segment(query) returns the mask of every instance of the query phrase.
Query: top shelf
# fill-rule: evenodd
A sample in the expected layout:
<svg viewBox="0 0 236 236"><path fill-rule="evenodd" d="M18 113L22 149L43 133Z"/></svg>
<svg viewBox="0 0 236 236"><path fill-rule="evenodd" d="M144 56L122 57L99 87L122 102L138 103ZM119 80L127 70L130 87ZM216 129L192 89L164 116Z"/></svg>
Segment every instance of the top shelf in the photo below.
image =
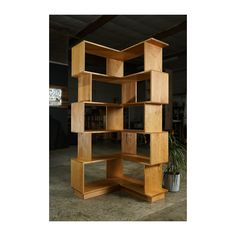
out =
<svg viewBox="0 0 236 236"><path fill-rule="evenodd" d="M86 53L102 57L105 57L123 61L132 59L139 56L143 55L144 48L144 44L147 43L163 48L168 46L168 44L154 38L150 38L146 40L129 47L122 50L118 50L108 47L91 42L85 40L81 42L85 44L85 49Z"/></svg>

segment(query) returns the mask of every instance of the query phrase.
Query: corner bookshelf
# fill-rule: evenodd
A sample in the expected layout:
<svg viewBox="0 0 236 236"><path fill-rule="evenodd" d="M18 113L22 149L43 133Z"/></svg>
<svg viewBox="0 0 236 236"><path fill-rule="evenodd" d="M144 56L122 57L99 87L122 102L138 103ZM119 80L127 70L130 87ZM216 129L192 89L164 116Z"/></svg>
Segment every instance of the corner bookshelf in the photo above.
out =
<svg viewBox="0 0 236 236"><path fill-rule="evenodd" d="M71 185L76 196L86 199L104 194L121 189L125 190L131 194L150 202L154 202L165 197L167 190L162 188L162 164L168 162L168 132L162 131L162 104L168 104L168 74L162 71L162 49L169 45L153 38L151 38L122 50L118 50L87 41L83 41L72 48L72 76L78 79L78 101L71 104L71 131L78 134L78 152L77 157L71 160ZM119 153L96 156L93 155L93 142L92 135L98 133L112 133L115 132L120 133L121 139L121 150ZM118 84L121 86L121 104L93 101L93 96L92 91L93 81L99 81L107 83ZM124 124L124 108L142 106L144 120L143 129L125 129ZM101 108L104 110L104 118L103 127L98 130L87 129L85 118L85 114L86 108L91 106ZM87 183L85 177L86 165L91 165L98 162L106 162L106 178L92 183ZM86 70L86 54L90 54L106 58L106 74L97 73ZM125 164L124 160L135 162L143 165L143 171L144 179L140 180L126 176L123 170ZM138 57L144 56L144 71L124 76L124 62ZM137 153L137 134L150 134L150 152L148 157ZM137 85L138 81L146 81L150 80L150 96L148 101L138 102L137 95Z"/></svg>

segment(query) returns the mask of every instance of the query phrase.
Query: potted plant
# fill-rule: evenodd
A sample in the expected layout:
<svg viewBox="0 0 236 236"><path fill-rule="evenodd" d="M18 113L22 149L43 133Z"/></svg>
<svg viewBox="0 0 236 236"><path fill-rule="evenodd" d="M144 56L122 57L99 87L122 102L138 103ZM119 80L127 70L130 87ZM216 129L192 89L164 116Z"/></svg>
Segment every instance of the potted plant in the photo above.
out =
<svg viewBox="0 0 236 236"><path fill-rule="evenodd" d="M169 190L171 192L178 192L180 187L180 172L186 170L186 148L173 134L169 134L169 161L166 168L164 172L163 180L163 184L165 188Z"/></svg>

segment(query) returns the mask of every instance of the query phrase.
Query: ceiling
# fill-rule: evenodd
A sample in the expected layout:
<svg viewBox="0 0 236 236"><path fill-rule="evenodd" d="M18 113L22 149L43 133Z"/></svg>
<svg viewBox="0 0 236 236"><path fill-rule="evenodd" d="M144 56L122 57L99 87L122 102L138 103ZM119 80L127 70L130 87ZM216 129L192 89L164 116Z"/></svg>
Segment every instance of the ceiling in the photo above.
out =
<svg viewBox="0 0 236 236"><path fill-rule="evenodd" d="M150 37L154 37L168 43L170 46L164 49L164 68L174 71L186 71L186 22L187 18L186 15L120 15L116 16L86 15L50 15L49 19L50 29L50 60L59 62L68 63L68 51L70 47L84 39L90 41L117 49L122 49L144 40Z"/></svg>

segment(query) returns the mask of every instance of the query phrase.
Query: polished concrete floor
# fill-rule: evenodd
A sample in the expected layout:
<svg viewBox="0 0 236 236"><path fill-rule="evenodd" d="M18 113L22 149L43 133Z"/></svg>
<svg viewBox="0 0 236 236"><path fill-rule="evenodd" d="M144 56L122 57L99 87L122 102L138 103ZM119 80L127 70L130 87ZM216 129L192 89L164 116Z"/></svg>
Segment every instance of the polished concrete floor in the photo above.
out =
<svg viewBox="0 0 236 236"><path fill-rule="evenodd" d="M182 176L180 193L167 193L166 198L162 200L152 203L145 202L137 198L131 196L122 190L93 198L85 200L80 199L75 196L70 186L70 159L76 156L76 146L71 146L70 148L53 151L50 152L50 215L49 217L51 221L186 221L187 217L186 202L187 202L186 191L186 179L185 175ZM86 170L86 181L90 181L102 179L105 177L105 163L97 163L88 166ZM143 167L142 165L131 162L125 161L124 166L124 171L127 175L142 179ZM96 155L102 153L101 145L95 145L93 149ZM106 151L114 152L117 148L110 145L106 147Z"/></svg>

